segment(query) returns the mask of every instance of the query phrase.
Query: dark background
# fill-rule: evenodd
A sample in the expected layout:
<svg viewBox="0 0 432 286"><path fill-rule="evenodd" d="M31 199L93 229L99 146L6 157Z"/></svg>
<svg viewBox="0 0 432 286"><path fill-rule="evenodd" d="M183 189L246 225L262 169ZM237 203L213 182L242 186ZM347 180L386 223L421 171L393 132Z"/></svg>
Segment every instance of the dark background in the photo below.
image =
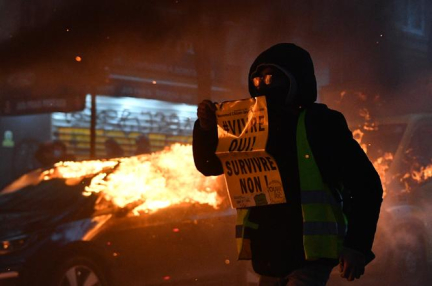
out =
<svg viewBox="0 0 432 286"><path fill-rule="evenodd" d="M105 155L105 138L115 139L124 149L142 135L148 136L153 152L173 142L191 142L190 130L195 117L175 109L183 103L190 107L207 98L217 102L248 97L247 77L250 64L261 51L279 42L294 42L309 51L314 61L318 85L319 101L343 112L352 127L360 121L371 123L375 118L414 113L432 113L432 2L427 0L279 0L275 1L241 0L226 1L206 0L131 0L125 1L103 0L0 0L0 166L0 189L21 174L41 166L34 155L41 143L56 139L65 141L69 154L79 159L92 159L89 126L90 108L85 99L88 94L96 95L107 102L97 105L95 130L105 135L95 139L97 159ZM133 123L137 119L132 111L139 113L157 127ZM422 131L418 142L430 147L430 135ZM59 134L58 122L64 123L71 140ZM379 257L400 262L393 252ZM392 228L389 237L384 243L397 241ZM412 196L415 205L429 203ZM367 280L361 280L353 285L373 285ZM151 106L144 100L156 100L161 101ZM429 220L429 204L424 215ZM125 107L129 101L137 108ZM156 115L152 113L156 107L161 108ZM421 258L427 253L420 247ZM143 104L135 104L137 99L142 99Z"/></svg>
<svg viewBox="0 0 432 286"><path fill-rule="evenodd" d="M334 108L342 110L350 121L354 119L356 105L365 104L373 115L386 115L432 111L432 35L431 22L432 2L425 0L381 0L377 1L309 0L273 1L241 0L231 1L177 0L146 1L82 0L42 0L36 1L14 0L0 0L0 132L4 139L6 130L13 130L15 147L1 146L3 183L36 166L31 153L25 153L28 163L13 154L21 154L19 148L26 142L42 142L54 138L49 122L53 111L72 112L83 110L85 94L101 94L119 98L130 97L162 100L166 102L195 104L206 98L218 101L248 97L246 84L249 66L259 52L278 42L293 42L309 50L314 61L319 88L319 100Z"/></svg>

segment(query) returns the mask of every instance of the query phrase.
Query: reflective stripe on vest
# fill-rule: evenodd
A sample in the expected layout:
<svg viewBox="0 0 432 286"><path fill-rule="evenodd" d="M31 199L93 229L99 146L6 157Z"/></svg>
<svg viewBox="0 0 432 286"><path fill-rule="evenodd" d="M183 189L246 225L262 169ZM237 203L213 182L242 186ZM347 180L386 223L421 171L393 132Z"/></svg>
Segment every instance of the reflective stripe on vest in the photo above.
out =
<svg viewBox="0 0 432 286"><path fill-rule="evenodd" d="M303 217L303 241L306 260L315 260L321 258L331 258L338 259L342 247L343 239L346 233L346 220L342 210L341 204L335 199L334 195L327 185L323 181L321 175L311 150L307 137L305 123L305 119L306 109L300 113L297 128L297 150L301 196L301 205ZM259 225L248 221L250 209L238 209L237 214L236 233L237 247L240 260L251 259L250 239L245 236L245 227L257 229Z"/></svg>
<svg viewBox="0 0 432 286"><path fill-rule="evenodd" d="M238 260L247 260L251 259L251 250L250 239L246 237L244 232L246 227L254 229L258 229L258 224L250 222L248 219L250 211L247 207L242 209L237 209L236 233L236 239L238 255Z"/></svg>
<svg viewBox="0 0 432 286"><path fill-rule="evenodd" d="M306 109L300 113L297 128L297 150L301 195L301 203L303 218L303 241L306 260L315 260L321 258L329 258L338 259L346 231L346 221L342 212L342 208L341 204L337 202L333 193L323 181L322 177L311 150L307 137L305 122Z"/></svg>

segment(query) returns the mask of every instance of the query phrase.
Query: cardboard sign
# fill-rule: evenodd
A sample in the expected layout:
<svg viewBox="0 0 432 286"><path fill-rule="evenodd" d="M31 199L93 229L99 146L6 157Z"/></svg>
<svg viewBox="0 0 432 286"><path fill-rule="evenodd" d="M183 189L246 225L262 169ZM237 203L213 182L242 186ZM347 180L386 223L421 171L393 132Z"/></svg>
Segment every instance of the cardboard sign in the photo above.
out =
<svg viewBox="0 0 432 286"><path fill-rule="evenodd" d="M233 208L240 208L282 203L286 202L282 182L280 176L279 169L274 158L265 151L266 144L268 139L268 120L267 107L265 97L259 97L242 100L226 102L217 105L218 142L216 153L223 165L225 177L228 188L230 200Z"/></svg>

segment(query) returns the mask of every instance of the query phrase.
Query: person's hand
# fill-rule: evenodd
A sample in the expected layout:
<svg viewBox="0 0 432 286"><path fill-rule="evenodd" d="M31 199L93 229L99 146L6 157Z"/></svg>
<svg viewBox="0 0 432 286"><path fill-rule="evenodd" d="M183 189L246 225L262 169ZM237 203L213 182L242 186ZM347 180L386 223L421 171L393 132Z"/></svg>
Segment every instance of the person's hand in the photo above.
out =
<svg viewBox="0 0 432 286"><path fill-rule="evenodd" d="M203 100L198 106L197 111L197 115L199 120L200 126L203 130L210 130L215 127L216 127L216 107L214 103L209 100Z"/></svg>
<svg viewBox="0 0 432 286"><path fill-rule="evenodd" d="M365 258L364 254L356 250L344 247L340 256L339 263L339 268L340 274L342 278L346 278L349 282L360 278L360 276L364 274L365 270Z"/></svg>

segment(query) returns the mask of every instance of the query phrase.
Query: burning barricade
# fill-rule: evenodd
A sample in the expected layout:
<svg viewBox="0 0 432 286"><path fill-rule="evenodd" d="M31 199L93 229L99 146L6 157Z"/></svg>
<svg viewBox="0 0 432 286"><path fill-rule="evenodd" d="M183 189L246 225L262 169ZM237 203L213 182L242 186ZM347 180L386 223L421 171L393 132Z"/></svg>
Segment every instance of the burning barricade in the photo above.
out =
<svg viewBox="0 0 432 286"><path fill-rule="evenodd" d="M141 213L150 213L169 206L184 203L208 204L216 209L223 199L217 191L221 186L217 177L205 177L197 171L193 163L192 150L190 145L175 144L162 151L148 154L105 160L94 160L77 162L69 161L56 163L53 168L41 172L35 171L31 176L27 174L13 184L7 187L3 192L10 192L16 189L21 188L27 184L35 184L42 180L65 179L68 186L78 184L85 178L91 178L90 182L85 188L82 196L89 196L96 193L102 193L104 198L120 208L133 204L134 206L133 213L137 215Z"/></svg>

